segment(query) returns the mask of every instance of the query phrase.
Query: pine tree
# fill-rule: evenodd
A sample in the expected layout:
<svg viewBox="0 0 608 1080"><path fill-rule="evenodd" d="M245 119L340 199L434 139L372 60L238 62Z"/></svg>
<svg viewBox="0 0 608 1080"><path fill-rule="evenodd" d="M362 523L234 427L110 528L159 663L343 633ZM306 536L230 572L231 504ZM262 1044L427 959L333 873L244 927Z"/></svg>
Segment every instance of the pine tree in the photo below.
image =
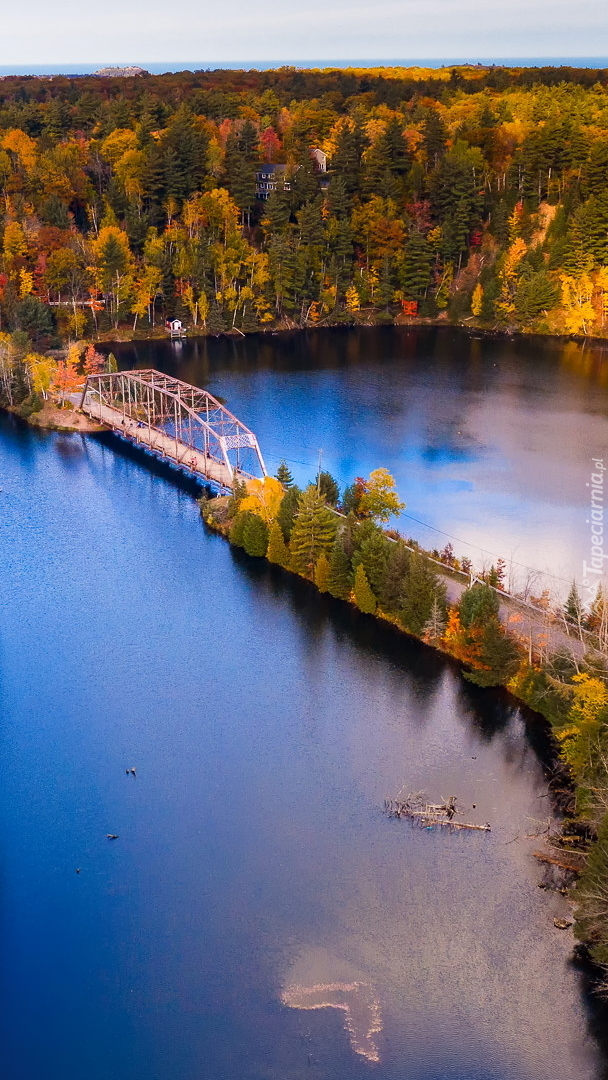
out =
<svg viewBox="0 0 608 1080"><path fill-rule="evenodd" d="M355 572L353 591L355 602L361 611L368 614L374 614L377 606L376 598L370 586L362 564L359 564Z"/></svg>
<svg viewBox="0 0 608 1080"><path fill-rule="evenodd" d="M429 560L418 553L412 553L410 561L408 573L405 579L400 614L400 619L405 629L414 634L420 635L430 618L435 601L445 610L446 606L446 588L440 581Z"/></svg>
<svg viewBox="0 0 608 1080"><path fill-rule="evenodd" d="M564 607L564 615L567 621L580 628L583 614L582 602L575 582L573 582Z"/></svg>
<svg viewBox="0 0 608 1080"><path fill-rule="evenodd" d="M377 597L379 598L392 544L378 527L374 527L373 531L364 539L353 557L353 566L355 570L358 564L362 564L371 587Z"/></svg>
<svg viewBox="0 0 608 1080"><path fill-rule="evenodd" d="M296 518L291 532L290 547L293 566L299 571L309 575L313 572L317 559L322 552L329 553L336 537L337 524L335 516L328 510L314 485L310 485L301 495L298 501ZM286 498L293 489L289 489Z"/></svg>
<svg viewBox="0 0 608 1080"><path fill-rule="evenodd" d="M293 477L284 459L280 463L276 473L276 478L282 483L283 487L288 488L293 485Z"/></svg>
<svg viewBox="0 0 608 1080"><path fill-rule="evenodd" d="M278 521L273 521L270 527L266 556L269 561L286 569L290 567L290 553L283 536L283 533Z"/></svg>
<svg viewBox="0 0 608 1080"><path fill-rule="evenodd" d="M239 512L235 517L230 528L229 539L234 546L243 547L244 528L249 516L255 516L248 512Z"/></svg>
<svg viewBox="0 0 608 1080"><path fill-rule="evenodd" d="M210 335L218 335L224 332L227 328L227 324L225 315L218 302L215 299L210 308L207 319L207 330Z"/></svg>
<svg viewBox="0 0 608 1080"><path fill-rule="evenodd" d="M247 494L247 487L245 482L237 479L234 483L230 497L227 506L227 515L229 519L234 519L239 511L240 504Z"/></svg>
<svg viewBox="0 0 608 1080"><path fill-rule="evenodd" d="M329 561L329 572L327 586L328 592L334 597L340 599L348 599L352 589L352 576L350 560L344 549L341 536L338 536L332 549Z"/></svg>
<svg viewBox="0 0 608 1080"><path fill-rule="evenodd" d="M268 543L268 528L265 522L258 514L248 512L244 515L246 519L243 526L242 539L242 546L248 555L258 557L262 557L266 555Z"/></svg>
<svg viewBox="0 0 608 1080"><path fill-rule="evenodd" d="M590 952L593 958L598 964L604 965L604 989L608 989L608 981L606 967L608 963L608 919L607 915L608 899L608 814L603 815L597 833L597 842L592 846L576 889L577 913L576 936L583 941L592 943Z"/></svg>
<svg viewBox="0 0 608 1080"><path fill-rule="evenodd" d="M440 603L439 599L435 596L432 605L429 617L422 630L421 636L426 643L435 646L440 642L444 635L445 631L447 618L445 606Z"/></svg>
<svg viewBox="0 0 608 1080"><path fill-rule="evenodd" d="M328 472L323 471L319 473L317 480L318 489L326 504L335 508L339 500L339 487L333 476Z"/></svg>
<svg viewBox="0 0 608 1080"><path fill-rule="evenodd" d="M406 577L409 569L411 553L401 540L390 546L388 557L378 589L378 598L382 609L388 613L396 615L400 607Z"/></svg>
<svg viewBox="0 0 608 1080"><path fill-rule="evenodd" d="M301 489L295 484L288 488L282 500L277 517L279 523L286 543L290 540L291 534L297 511L299 499L302 494Z"/></svg>
<svg viewBox="0 0 608 1080"><path fill-rule="evenodd" d="M315 583L320 593L324 593L329 591L330 564L326 554L322 552L317 561L314 575Z"/></svg>
<svg viewBox="0 0 608 1080"><path fill-rule="evenodd" d="M433 250L426 237L418 233L413 233L406 244L399 274L399 281L407 299L418 301L425 296L431 280L431 270L434 258Z"/></svg>
<svg viewBox="0 0 608 1080"><path fill-rule="evenodd" d="M484 687L501 685L509 678L514 675L520 662L520 651L514 639L505 632L504 628L496 616L492 616L483 623L478 622L469 627L469 635L476 632L479 643L479 658L471 672L465 672L466 678L477 685Z"/></svg>
<svg viewBox="0 0 608 1080"><path fill-rule="evenodd" d="M498 596L490 586L484 583L477 582L463 592L458 608L462 627L469 628L474 621L482 623L494 617L498 617L500 602Z"/></svg>

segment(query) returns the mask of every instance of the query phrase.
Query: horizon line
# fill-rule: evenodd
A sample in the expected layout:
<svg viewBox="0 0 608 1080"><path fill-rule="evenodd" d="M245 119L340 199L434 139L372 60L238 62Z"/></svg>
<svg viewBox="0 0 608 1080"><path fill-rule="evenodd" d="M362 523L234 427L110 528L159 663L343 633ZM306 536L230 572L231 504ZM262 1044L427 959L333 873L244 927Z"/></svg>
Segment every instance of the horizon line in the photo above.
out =
<svg viewBox="0 0 608 1080"><path fill-rule="evenodd" d="M373 57L359 58L354 57L297 59L273 58L205 60L159 60L65 61L54 61L50 63L26 63L0 64L0 73L7 74L23 75L39 73L41 68L47 74L93 74L96 69L136 67L146 68L162 67L164 72L149 72L153 74L237 69L244 70L291 68L308 69L326 68L339 65L345 67L432 67L469 66L527 66L531 67L548 66L562 67L587 66L593 62L608 66L608 56L537 56L416 57L406 58Z"/></svg>

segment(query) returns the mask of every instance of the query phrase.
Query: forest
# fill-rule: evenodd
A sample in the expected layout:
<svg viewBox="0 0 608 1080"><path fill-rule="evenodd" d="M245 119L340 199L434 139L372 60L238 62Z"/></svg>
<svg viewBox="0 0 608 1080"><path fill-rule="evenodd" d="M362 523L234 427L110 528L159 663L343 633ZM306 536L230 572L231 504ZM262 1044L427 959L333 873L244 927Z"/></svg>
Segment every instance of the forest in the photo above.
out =
<svg viewBox="0 0 608 1080"><path fill-rule="evenodd" d="M316 325L447 320L481 328L575 335L605 335L608 317L608 71L561 68L517 69L476 66L450 69L212 71L126 78L6 77L0 80L0 331L13 337L10 362L15 370L25 356L74 342L163 333L166 318L180 318L190 332L213 334ZM9 376L24 387L32 383L29 370ZM273 177L269 188L260 189L261 174Z"/></svg>

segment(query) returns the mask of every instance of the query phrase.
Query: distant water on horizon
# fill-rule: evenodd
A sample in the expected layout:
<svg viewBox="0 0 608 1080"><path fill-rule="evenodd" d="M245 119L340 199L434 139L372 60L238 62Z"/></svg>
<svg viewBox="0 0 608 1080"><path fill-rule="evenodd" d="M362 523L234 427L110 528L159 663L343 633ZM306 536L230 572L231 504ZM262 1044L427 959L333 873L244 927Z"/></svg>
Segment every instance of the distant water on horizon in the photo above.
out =
<svg viewBox="0 0 608 1080"><path fill-rule="evenodd" d="M608 68L608 57L531 57L459 58L448 57L430 59L426 58L306 59L240 60L236 61L212 60L150 62L143 60L115 61L102 61L86 64L69 63L65 64L22 65L18 64L0 65L0 76L13 75L87 75L107 66L140 66L152 74L205 70L270 70L284 66L306 69L314 68L389 67L417 67L437 68L452 66L474 65L508 67L537 67L558 66L599 69Z"/></svg>

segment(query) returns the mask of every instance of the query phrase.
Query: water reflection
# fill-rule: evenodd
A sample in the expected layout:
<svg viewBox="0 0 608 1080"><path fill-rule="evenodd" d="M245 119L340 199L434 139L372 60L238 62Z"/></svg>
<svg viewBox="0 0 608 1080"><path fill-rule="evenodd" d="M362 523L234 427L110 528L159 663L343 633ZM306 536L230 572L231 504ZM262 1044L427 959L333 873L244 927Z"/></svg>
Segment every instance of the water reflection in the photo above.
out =
<svg viewBox="0 0 608 1080"><path fill-rule="evenodd" d="M257 433L272 471L285 456L300 484L314 476L319 445L324 448L324 464L343 484L381 464L391 469L408 504L400 528L429 547L443 547L451 537L456 549L481 565L506 558L512 582L523 587L530 567L546 575L535 583L560 592L579 574L586 543L584 510L589 457L604 454L608 443L608 383L605 346L531 338L485 337L477 340L454 328L402 328L396 327L253 336L245 341L190 339L178 354L168 341L116 346L123 365L156 366L220 393Z"/></svg>

